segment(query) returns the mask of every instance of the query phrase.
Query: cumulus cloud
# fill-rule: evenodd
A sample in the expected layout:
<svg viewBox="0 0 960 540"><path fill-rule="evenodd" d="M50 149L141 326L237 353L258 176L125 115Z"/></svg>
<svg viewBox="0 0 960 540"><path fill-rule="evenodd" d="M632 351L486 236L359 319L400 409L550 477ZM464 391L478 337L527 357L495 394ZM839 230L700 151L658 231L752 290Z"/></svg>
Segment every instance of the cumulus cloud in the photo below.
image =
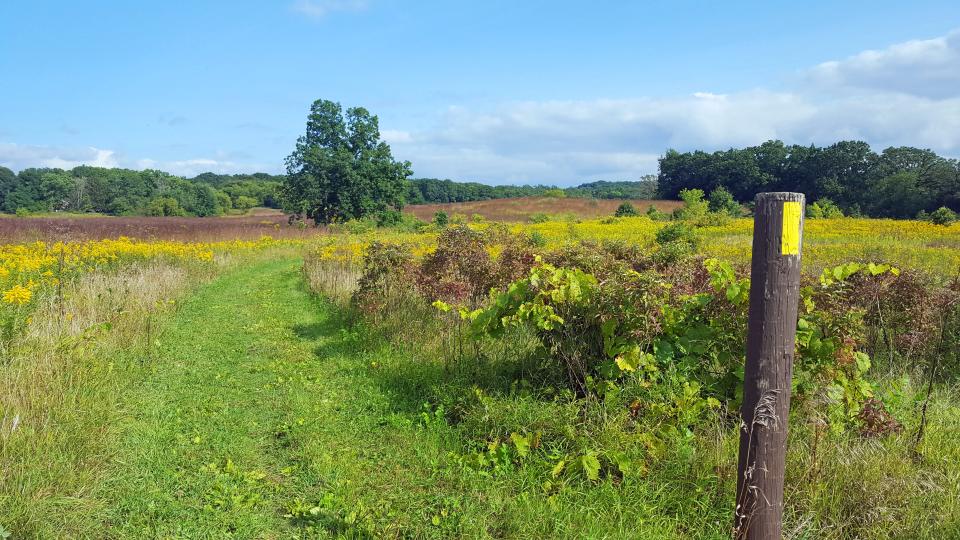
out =
<svg viewBox="0 0 960 540"><path fill-rule="evenodd" d="M192 159L157 162L153 168L181 176L190 177L206 172L213 172L219 174L232 174L242 172L252 172L249 166L240 164L230 161L225 161L208 158L197 158Z"/></svg>
<svg viewBox="0 0 960 540"><path fill-rule="evenodd" d="M867 50L846 59L822 63L809 71L808 77L812 82L830 88L844 87L882 91L896 92L936 99L960 96L960 30L956 30L944 36L932 39L907 41L879 50Z"/></svg>
<svg viewBox="0 0 960 540"><path fill-rule="evenodd" d="M397 158L412 161L416 175L502 183L550 183L566 185L597 179L634 179L657 171L657 159L667 148L712 150L758 144L773 138L796 144L830 144L842 139L863 139L879 150L887 146L906 145L930 148L945 156L960 156L960 31L937 38L912 41L818 65L802 72L800 80L780 91L757 88L723 94L711 93L709 87L690 95L617 99L522 101L484 107L451 106L438 110L425 128L413 130L397 125L381 131ZM16 169L34 166L72 166L82 163L160 169L187 176L207 171L227 173L277 170L277 166L255 164L250 156L215 153L189 159L121 159L115 152L91 147L75 149L26 146L0 143L0 164ZM338 9L362 9L363 2L308 0L300 10L322 16ZM247 123L236 127L258 130L259 124Z"/></svg>
<svg viewBox="0 0 960 540"><path fill-rule="evenodd" d="M906 95L870 95L821 100L798 93L759 90L726 95L698 94L678 98L578 101L523 102L504 106L491 111L471 111L455 107L444 115L436 128L390 141L396 156L413 161L417 175L508 181L572 183L577 181L607 178L634 178L656 171L657 157L666 149L716 149L757 144L770 139L781 139L791 143L829 144L842 139L863 139L880 148L892 145L909 145L932 148L946 155L960 155L960 99L936 100Z"/></svg>
<svg viewBox="0 0 960 540"><path fill-rule="evenodd" d="M474 179L498 182L539 182L569 184L587 180L636 178L656 171L657 159L667 148L712 150L758 144L771 138L799 144L830 144L842 139L863 139L877 148L905 145L930 148L946 156L960 156L960 31L943 37L899 44L880 51L868 51L844 60L824 63L807 71L801 83L783 91L756 89L724 94L701 91L690 95L661 98L605 99L574 101L531 101L505 104L485 110L451 107L441 114L433 127L388 139L398 157L413 161L416 175Z"/></svg>
<svg viewBox="0 0 960 540"><path fill-rule="evenodd" d="M233 159L226 154L218 153L213 157L205 157L177 160L158 160L146 158L137 160L133 162L124 164L125 167L141 170L146 169L154 169L185 177L192 177L202 173L209 172L220 174L231 174L261 172L275 173L280 171L276 165L270 165ZM234 153L237 157L243 155L242 153Z"/></svg>
<svg viewBox="0 0 960 540"><path fill-rule="evenodd" d="M15 170L19 170L31 167L44 167L68 169L81 165L89 165L103 167L117 167L118 163L115 151L92 147L68 148L17 144L13 143L0 143L0 165Z"/></svg>
<svg viewBox="0 0 960 540"><path fill-rule="evenodd" d="M413 142L411 132L399 130L387 130L381 130L380 134L382 139L390 144L405 143Z"/></svg>
<svg viewBox="0 0 960 540"><path fill-rule="evenodd" d="M219 153L213 158L198 158L178 160L157 160L148 158L134 159L126 159L115 151L91 147L74 148L27 145L12 143L0 143L0 165L18 171L27 168L58 168L67 170L82 165L102 167L120 167L140 170L147 169L157 169L176 175L190 177L205 172L214 172L220 174L230 174L261 171L271 172L277 170L276 165L236 161L227 154ZM234 157L244 155L235 152Z"/></svg>
<svg viewBox="0 0 960 540"><path fill-rule="evenodd" d="M317 19L325 17L333 12L344 11L361 11L367 8L368 2L365 0L297 0L292 6L293 11Z"/></svg>

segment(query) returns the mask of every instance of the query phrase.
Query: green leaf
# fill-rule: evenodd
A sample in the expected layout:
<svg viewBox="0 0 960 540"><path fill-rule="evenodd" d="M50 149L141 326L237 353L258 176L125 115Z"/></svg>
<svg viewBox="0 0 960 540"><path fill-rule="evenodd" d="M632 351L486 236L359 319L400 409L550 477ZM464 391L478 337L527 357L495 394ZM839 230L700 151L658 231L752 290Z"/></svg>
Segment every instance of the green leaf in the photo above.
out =
<svg viewBox="0 0 960 540"><path fill-rule="evenodd" d="M530 446L530 436L525 436L515 432L510 435L511 440L516 448L517 454L520 458L526 457L528 455Z"/></svg>
<svg viewBox="0 0 960 540"><path fill-rule="evenodd" d="M599 480L599 473L601 465L596 455L592 452L589 452L580 458L581 466L587 478L593 481Z"/></svg>
<svg viewBox="0 0 960 540"><path fill-rule="evenodd" d="M566 460L561 460L556 463L552 469L551 474L553 478L557 478L563 471L566 465Z"/></svg>
<svg viewBox="0 0 960 540"><path fill-rule="evenodd" d="M625 477L631 476L636 470L634 462L627 457L623 452L615 452L611 454L611 460L617 467L621 474Z"/></svg>
<svg viewBox="0 0 960 540"><path fill-rule="evenodd" d="M862 374L868 371L871 365L871 361L869 357L866 353L860 352L855 352L854 355L858 371Z"/></svg>
<svg viewBox="0 0 960 540"><path fill-rule="evenodd" d="M640 353L638 345L615 358L616 365L620 368L621 371L630 372L636 371L636 370L640 363Z"/></svg>
<svg viewBox="0 0 960 540"><path fill-rule="evenodd" d="M740 294L741 290L739 284L733 284L726 288L726 298L731 302L735 302Z"/></svg>

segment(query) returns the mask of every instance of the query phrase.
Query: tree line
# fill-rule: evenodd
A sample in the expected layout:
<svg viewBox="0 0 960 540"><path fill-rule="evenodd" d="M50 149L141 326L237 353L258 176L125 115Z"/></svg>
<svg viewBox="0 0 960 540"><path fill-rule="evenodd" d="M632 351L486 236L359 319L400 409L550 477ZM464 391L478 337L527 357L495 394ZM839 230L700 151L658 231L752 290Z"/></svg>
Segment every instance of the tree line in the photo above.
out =
<svg viewBox="0 0 960 540"><path fill-rule="evenodd" d="M708 153L703 151L681 152L670 150L660 159L657 193L660 198L677 199L683 189L700 189L707 194L723 186L737 201L752 201L756 193L768 191L791 191L804 193L810 203L816 202L820 208L838 208L849 215L861 215L874 217L913 218L934 212L942 207L960 211L960 163L955 159L944 158L929 150L910 147L889 147L878 154L864 141L843 141L824 147L786 144L775 139L756 146Z"/></svg>
<svg viewBox="0 0 960 540"><path fill-rule="evenodd" d="M909 147L890 147L876 154L865 141L842 141L825 147L786 144L776 140L751 147L712 152L668 150L659 161L659 175L648 175L637 181L595 181L564 189L548 185L494 185L429 178L408 179L412 172L410 162L394 160L389 145L381 139L377 117L362 107L343 108L337 101L317 100L311 105L306 131L286 160L286 175L221 175L205 173L189 179L158 171L81 166L70 170L30 168L17 173L0 166L0 212L95 212L113 215L177 215L210 216L257 206L283 208L296 219L309 218L320 224L378 215L387 222L398 220L404 204L464 202L528 196L581 197L611 199L679 199L685 190L710 195L711 203L721 208L751 201L757 193L767 191L795 191L805 193L813 212L829 216L844 214L899 218L923 217L939 211L948 222L960 207L960 163L928 150Z"/></svg>
<svg viewBox="0 0 960 540"><path fill-rule="evenodd" d="M475 182L459 182L447 179L421 178L411 179L407 188L406 203L411 204L467 202L508 198L539 196L559 196L604 199L653 199L656 195L656 175L648 175L639 181L595 181L568 188L561 188L551 185L499 185L493 186Z"/></svg>
<svg viewBox="0 0 960 540"><path fill-rule="evenodd" d="M155 170L140 170L79 166L69 170L53 168L28 168L17 173L0 166L0 210L7 213L92 212L112 215L187 216L216 216L235 210L246 210L255 206L280 207L278 192L284 177L259 173L252 175L220 175L205 173L190 179Z"/></svg>

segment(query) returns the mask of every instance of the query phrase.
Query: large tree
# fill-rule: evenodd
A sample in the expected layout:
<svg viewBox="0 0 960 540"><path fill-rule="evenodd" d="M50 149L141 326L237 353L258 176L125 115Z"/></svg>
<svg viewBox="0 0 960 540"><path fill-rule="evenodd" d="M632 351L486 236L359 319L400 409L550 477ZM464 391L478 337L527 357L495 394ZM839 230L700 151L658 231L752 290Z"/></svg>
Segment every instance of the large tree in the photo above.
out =
<svg viewBox="0 0 960 540"><path fill-rule="evenodd" d="M17 182L16 174L10 169L0 166L0 210L2 210L4 206L4 202L7 196L7 194L15 189Z"/></svg>
<svg viewBox="0 0 960 540"><path fill-rule="evenodd" d="M329 100L317 100L312 104L305 134L299 138L293 152L286 160L287 175L282 188L285 209L298 216L314 219L318 224L356 219L391 208L399 209L403 206L407 178L411 173L410 162L395 162L387 144L381 140L377 117L361 107L348 108L345 119L340 104Z"/></svg>

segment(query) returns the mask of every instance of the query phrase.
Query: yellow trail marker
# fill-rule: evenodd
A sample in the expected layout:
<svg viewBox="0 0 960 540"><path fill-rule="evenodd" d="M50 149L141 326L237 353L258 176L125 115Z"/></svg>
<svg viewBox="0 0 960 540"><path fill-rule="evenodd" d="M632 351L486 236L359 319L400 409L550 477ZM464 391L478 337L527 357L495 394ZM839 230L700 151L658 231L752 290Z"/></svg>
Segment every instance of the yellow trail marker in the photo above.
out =
<svg viewBox="0 0 960 540"><path fill-rule="evenodd" d="M802 204L797 201L785 201L783 208L783 216L781 246L781 255L798 255L800 247L800 235Z"/></svg>

